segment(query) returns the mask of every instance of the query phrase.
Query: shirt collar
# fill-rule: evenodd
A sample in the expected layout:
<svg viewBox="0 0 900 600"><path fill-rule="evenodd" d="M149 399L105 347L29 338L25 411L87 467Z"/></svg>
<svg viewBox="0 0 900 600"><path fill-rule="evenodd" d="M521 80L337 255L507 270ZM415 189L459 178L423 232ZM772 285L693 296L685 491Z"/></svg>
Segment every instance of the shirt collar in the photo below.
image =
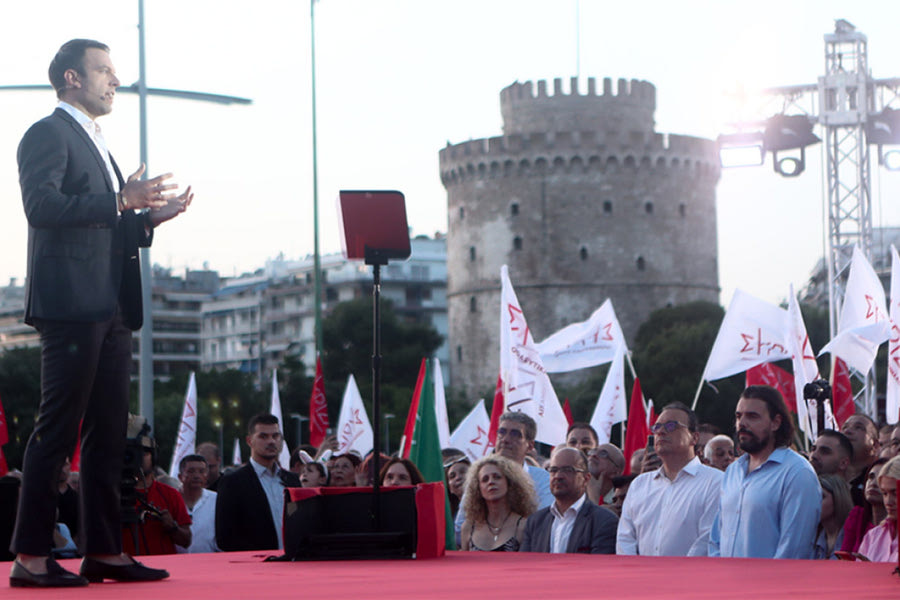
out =
<svg viewBox="0 0 900 600"><path fill-rule="evenodd" d="M81 125L93 131L96 127L96 123L90 117L80 110L72 105L64 101L59 101L58 107L67 113Z"/></svg>
<svg viewBox="0 0 900 600"><path fill-rule="evenodd" d="M277 477L278 473L278 465L273 463L273 467L269 469L264 466L256 461L251 457L250 459L250 463L252 466L258 477L262 477L266 473L273 477Z"/></svg>
<svg viewBox="0 0 900 600"><path fill-rule="evenodd" d="M676 479L683 472L690 476L696 476L696 475L702 464L697 456L694 456L679 472L676 476ZM657 479L661 477L667 479L664 469L664 466L660 466L657 470L653 471L653 478Z"/></svg>
<svg viewBox="0 0 900 600"><path fill-rule="evenodd" d="M580 511L586 499L586 494L583 494L579 499L566 510L566 514L573 510L576 515ZM551 504L550 509L553 515L558 518L564 518L565 514L559 512L555 501Z"/></svg>

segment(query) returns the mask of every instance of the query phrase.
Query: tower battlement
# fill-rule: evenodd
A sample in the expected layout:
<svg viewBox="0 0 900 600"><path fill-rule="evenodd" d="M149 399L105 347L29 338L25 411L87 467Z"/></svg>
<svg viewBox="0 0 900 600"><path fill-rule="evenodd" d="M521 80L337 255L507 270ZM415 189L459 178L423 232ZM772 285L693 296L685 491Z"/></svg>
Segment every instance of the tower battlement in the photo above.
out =
<svg viewBox="0 0 900 600"><path fill-rule="evenodd" d="M505 134L586 130L602 131L609 130L629 130L653 132L656 96L655 86L647 81L619 79L614 93L612 78L602 79L602 93L598 92L596 78L588 78L586 94L579 93L579 79L574 77L569 80L568 90L564 89L562 78L553 79L553 94L548 93L548 81L540 80L535 83L531 81L514 83L500 92L501 112L504 123L503 130Z"/></svg>

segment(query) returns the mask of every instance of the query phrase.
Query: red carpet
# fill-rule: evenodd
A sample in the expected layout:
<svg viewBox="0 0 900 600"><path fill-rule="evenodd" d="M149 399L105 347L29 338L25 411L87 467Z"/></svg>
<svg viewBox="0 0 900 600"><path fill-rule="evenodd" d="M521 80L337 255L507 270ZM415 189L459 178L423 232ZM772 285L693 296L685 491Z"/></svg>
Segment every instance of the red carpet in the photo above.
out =
<svg viewBox="0 0 900 600"><path fill-rule="evenodd" d="M164 582L131 584L103 583L67 591L10 589L6 578L0 586L2 599L69 598L132 600L161 599L179 600L288 598L292 600L329 599L450 599L454 600L565 599L592 597L613 599L668 598L751 599L802 598L854 600L900 598L900 577L890 574L896 565L831 561L810 561L692 558L647 558L639 557L449 552L445 558L424 560L261 563L259 554L249 552L196 555L149 556L143 561L150 566L167 568L173 576ZM66 568L77 569L78 561L61 561ZM7 569L12 563L0 563Z"/></svg>

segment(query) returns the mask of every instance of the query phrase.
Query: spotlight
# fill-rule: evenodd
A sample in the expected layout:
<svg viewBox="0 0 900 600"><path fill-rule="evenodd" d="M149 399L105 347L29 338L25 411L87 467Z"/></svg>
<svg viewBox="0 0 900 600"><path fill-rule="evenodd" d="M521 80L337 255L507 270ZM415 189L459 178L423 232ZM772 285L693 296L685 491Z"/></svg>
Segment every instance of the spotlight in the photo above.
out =
<svg viewBox="0 0 900 600"><path fill-rule="evenodd" d="M779 159L776 154L773 158L773 165L776 172L785 177L795 177L801 174L805 169L805 161L801 152L801 157L786 157Z"/></svg>
<svg viewBox="0 0 900 600"><path fill-rule="evenodd" d="M765 155L762 132L743 132L731 134L723 134L717 137L717 142L719 147L720 163L723 168L750 166L758 166L763 164Z"/></svg>
<svg viewBox="0 0 900 600"><path fill-rule="evenodd" d="M766 121L766 127L764 133L764 142L766 151L775 151L802 148L822 141L812 131L815 121L811 121L807 115L774 115Z"/></svg>
<svg viewBox="0 0 900 600"><path fill-rule="evenodd" d="M888 171L900 171L900 150L891 150L880 155L881 163Z"/></svg>

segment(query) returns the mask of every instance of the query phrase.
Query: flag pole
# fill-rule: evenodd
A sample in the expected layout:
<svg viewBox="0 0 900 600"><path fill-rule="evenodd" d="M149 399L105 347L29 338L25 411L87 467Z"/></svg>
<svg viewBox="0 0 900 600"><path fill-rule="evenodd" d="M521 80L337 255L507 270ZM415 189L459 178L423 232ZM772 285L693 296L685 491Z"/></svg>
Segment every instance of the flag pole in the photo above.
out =
<svg viewBox="0 0 900 600"><path fill-rule="evenodd" d="M701 380L692 403L691 410L695 410L698 402L699 396L702 390L705 379L701 377Z"/></svg>

